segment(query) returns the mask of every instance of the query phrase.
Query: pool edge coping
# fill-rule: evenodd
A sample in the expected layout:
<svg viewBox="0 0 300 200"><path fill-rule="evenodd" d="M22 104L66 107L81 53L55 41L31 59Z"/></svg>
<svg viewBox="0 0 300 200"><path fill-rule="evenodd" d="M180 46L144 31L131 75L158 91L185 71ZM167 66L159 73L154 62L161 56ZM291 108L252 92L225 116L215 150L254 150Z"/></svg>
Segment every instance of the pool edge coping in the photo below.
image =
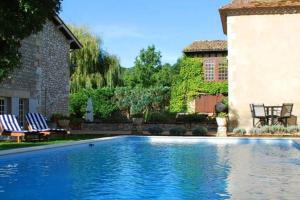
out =
<svg viewBox="0 0 300 200"><path fill-rule="evenodd" d="M36 151L45 150L50 149L67 147L72 146L94 142L96 142L115 139L122 138L133 137L160 138L164 138L185 139L222 139L226 140L230 139L239 140L237 139L256 140L290 140L300 146L300 138L295 138L291 137L289 138L275 137L269 138L271 137L212 137L190 136L163 136L131 135L122 135L120 136L115 136L107 137L92 139L70 142L59 144L44 145L32 147L17 148L13 149L5 150L0 150L0 157L9 155L18 154Z"/></svg>
<svg viewBox="0 0 300 200"><path fill-rule="evenodd" d="M18 148L6 150L0 150L0 157L3 156L15 154L25 153L30 152L42 150L44 150L56 148L60 148L65 147L78 145L82 144L86 144L88 143L101 141L114 139L117 138L122 138L127 136L113 136L111 137L107 137L92 139L83 140L71 142L64 143L58 144L43 145L31 147Z"/></svg>

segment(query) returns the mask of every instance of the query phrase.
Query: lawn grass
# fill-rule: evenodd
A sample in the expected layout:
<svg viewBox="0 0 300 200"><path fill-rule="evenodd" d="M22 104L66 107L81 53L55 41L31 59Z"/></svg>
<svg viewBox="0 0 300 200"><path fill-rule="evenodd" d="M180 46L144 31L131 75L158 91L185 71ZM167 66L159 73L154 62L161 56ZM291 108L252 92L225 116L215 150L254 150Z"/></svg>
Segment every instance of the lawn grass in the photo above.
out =
<svg viewBox="0 0 300 200"><path fill-rule="evenodd" d="M82 140L93 139L102 137L104 136L94 135L69 135L65 138L59 137L52 137L47 141L41 141L27 142L23 142L19 143L12 141L0 141L0 150L7 150L11 149L20 148L31 147L44 145L59 144L77 141Z"/></svg>

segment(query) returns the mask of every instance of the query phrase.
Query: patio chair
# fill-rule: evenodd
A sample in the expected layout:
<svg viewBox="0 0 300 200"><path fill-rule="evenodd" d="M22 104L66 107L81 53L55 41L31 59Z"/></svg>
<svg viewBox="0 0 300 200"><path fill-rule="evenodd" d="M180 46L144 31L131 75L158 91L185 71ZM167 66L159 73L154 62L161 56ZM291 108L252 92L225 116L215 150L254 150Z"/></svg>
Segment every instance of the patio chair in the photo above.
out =
<svg viewBox="0 0 300 200"><path fill-rule="evenodd" d="M291 103L284 103L282 106L281 113L280 111L280 116L278 118L278 122L285 126L287 126L288 120L292 115L293 104Z"/></svg>
<svg viewBox="0 0 300 200"><path fill-rule="evenodd" d="M36 135L40 136L40 134L41 133L24 130L21 128L17 120L15 115L6 114L0 115L0 128L2 131L1 135L15 137L17 138L17 143L20 143L21 139L19 138L25 137L25 140L28 135Z"/></svg>
<svg viewBox="0 0 300 200"><path fill-rule="evenodd" d="M29 130L41 132L45 134L61 134L65 136L67 134L68 134L67 130L63 129L55 129L49 128L44 117L44 116L39 113L27 113L26 116L26 118L28 125Z"/></svg>
<svg viewBox="0 0 300 200"><path fill-rule="evenodd" d="M252 114L253 122L253 127L258 127L266 125L268 123L268 119L265 108L264 104L250 104L251 116ZM258 122L255 122L256 119L258 119Z"/></svg>

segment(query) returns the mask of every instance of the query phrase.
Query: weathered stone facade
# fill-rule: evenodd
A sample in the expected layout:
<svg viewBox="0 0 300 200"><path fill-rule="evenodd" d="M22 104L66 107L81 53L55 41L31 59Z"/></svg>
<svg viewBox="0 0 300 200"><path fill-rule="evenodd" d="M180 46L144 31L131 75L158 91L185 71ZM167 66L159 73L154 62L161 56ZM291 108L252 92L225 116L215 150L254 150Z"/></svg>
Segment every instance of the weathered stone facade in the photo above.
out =
<svg viewBox="0 0 300 200"><path fill-rule="evenodd" d="M60 113L66 115L70 112L68 110L69 96L69 79L70 75L69 68L69 61L70 41L62 31L52 21L48 21L44 26L43 30L36 34L30 36L22 41L22 44L20 50L22 56L21 61L21 66L14 71L8 78L1 83L0 88L0 97L7 97L12 99L11 102L13 105L14 99L23 98L28 99L28 112L39 112L48 117L49 117L54 113ZM17 104L11 106L11 113L18 115L18 111Z"/></svg>

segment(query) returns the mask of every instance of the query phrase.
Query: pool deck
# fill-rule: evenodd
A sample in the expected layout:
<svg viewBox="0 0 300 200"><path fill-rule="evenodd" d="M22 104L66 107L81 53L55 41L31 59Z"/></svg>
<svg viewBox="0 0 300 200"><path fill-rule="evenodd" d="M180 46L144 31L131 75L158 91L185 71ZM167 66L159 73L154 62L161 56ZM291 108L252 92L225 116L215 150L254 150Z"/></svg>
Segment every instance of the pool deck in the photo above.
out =
<svg viewBox="0 0 300 200"><path fill-rule="evenodd" d="M7 150L1 150L0 153L0 159L2 155L3 156L23 153L49 149L66 147L71 146L83 144L87 144L101 141L114 139L118 138L135 137L149 137L159 139L157 138L163 139L163 138L167 139L171 139L171 138L176 140L181 139L202 139L217 140L215 139L222 140L237 140L241 139L252 140L291 140L295 143L300 147L300 138L298 137L283 137L285 138L279 137L206 137L184 136L152 136L124 135L120 135L122 136L117 136L98 138L94 139L84 140L73 142L64 143L62 144L44 145L32 147L19 148Z"/></svg>

